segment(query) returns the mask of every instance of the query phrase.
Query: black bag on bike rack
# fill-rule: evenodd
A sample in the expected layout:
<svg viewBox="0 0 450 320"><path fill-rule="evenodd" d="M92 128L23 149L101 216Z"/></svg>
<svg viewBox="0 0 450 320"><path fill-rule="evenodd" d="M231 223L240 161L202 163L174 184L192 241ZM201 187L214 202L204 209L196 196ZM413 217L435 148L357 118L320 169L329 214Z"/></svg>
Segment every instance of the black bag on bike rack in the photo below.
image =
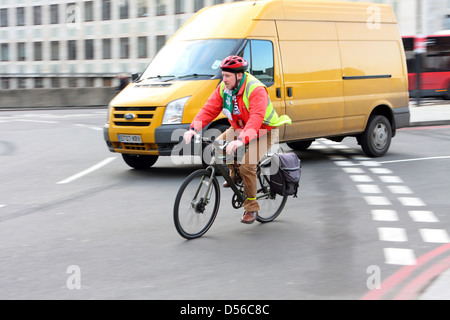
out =
<svg viewBox="0 0 450 320"><path fill-rule="evenodd" d="M295 153L281 153L279 154L277 153L272 155L271 163L270 186L271 191L282 196L287 195L292 195L297 198L297 193L299 185L301 174L301 162Z"/></svg>

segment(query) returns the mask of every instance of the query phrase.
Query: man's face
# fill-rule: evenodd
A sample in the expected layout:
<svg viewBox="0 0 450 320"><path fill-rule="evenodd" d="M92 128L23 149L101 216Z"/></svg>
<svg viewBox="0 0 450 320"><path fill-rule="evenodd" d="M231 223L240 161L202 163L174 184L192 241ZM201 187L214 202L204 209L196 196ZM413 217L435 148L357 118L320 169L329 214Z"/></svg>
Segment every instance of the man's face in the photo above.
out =
<svg viewBox="0 0 450 320"><path fill-rule="evenodd" d="M236 78L234 73L226 71L222 71L223 82L224 82L226 88L230 90L234 89L236 86ZM242 73L238 73L237 76L237 80L239 81L242 79L243 75Z"/></svg>

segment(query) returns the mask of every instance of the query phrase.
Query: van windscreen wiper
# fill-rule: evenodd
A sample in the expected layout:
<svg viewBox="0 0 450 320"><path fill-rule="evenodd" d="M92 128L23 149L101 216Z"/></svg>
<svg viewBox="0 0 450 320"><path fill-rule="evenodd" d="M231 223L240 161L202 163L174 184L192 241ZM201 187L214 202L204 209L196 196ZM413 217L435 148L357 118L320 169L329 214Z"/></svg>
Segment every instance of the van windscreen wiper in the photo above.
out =
<svg viewBox="0 0 450 320"><path fill-rule="evenodd" d="M157 79L170 78L174 78L177 76L173 75L158 75L156 76L152 76L140 79L139 82L143 81L144 80Z"/></svg>
<svg viewBox="0 0 450 320"><path fill-rule="evenodd" d="M179 79L192 77L196 78L201 77L212 77L215 75L209 74L203 74L191 73L193 74L189 74L176 77Z"/></svg>

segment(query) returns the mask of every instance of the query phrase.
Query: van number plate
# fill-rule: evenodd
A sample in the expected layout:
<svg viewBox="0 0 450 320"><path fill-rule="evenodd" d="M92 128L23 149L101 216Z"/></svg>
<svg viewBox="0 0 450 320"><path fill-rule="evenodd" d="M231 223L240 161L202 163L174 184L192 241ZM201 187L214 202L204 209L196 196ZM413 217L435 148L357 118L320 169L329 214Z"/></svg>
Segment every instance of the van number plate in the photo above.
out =
<svg viewBox="0 0 450 320"><path fill-rule="evenodd" d="M140 135L127 135L119 134L118 137L120 142L131 143L142 143L142 140Z"/></svg>

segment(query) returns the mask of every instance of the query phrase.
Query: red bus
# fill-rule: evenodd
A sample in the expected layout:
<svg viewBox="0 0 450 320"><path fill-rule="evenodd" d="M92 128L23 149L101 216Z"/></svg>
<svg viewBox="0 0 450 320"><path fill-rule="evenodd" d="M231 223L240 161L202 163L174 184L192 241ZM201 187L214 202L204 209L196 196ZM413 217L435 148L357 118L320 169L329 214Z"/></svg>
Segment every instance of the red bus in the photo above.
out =
<svg viewBox="0 0 450 320"><path fill-rule="evenodd" d="M450 99L450 35L431 35L426 37L426 53L421 54L421 66L420 81L421 97L427 97L438 96L446 99ZM416 54L414 51L414 36L403 36L403 43L407 62L410 96L414 98L417 86L417 73Z"/></svg>

